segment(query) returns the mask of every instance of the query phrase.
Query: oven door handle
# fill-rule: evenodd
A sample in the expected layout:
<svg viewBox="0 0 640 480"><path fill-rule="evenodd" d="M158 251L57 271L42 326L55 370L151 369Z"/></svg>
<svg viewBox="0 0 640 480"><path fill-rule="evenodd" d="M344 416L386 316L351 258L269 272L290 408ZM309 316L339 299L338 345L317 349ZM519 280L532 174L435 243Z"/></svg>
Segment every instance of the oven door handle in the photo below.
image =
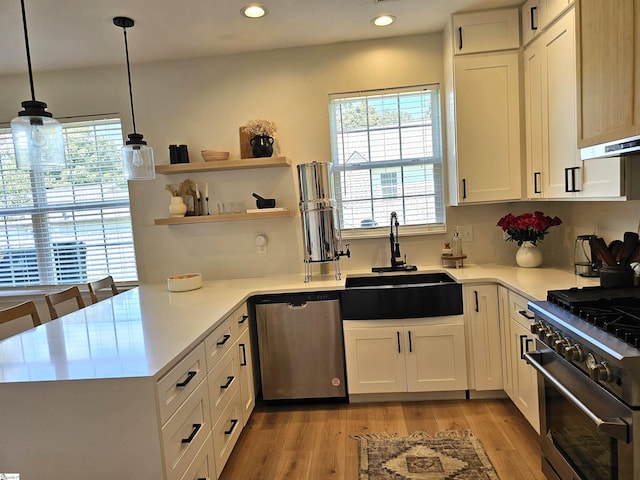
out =
<svg viewBox="0 0 640 480"><path fill-rule="evenodd" d="M547 370L539 360L543 357L543 352L538 351L524 352L524 357L528 363L558 390L563 396L583 413L596 425L597 429L603 433L626 443L629 443L629 425L620 418L603 419L594 413L570 391L552 374Z"/></svg>

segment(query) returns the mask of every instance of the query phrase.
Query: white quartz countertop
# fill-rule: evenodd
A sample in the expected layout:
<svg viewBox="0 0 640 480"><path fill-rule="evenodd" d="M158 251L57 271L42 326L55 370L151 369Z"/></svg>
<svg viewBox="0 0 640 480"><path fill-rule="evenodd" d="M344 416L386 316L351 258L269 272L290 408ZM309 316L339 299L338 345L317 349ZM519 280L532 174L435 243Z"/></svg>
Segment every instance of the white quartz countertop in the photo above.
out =
<svg viewBox="0 0 640 480"><path fill-rule="evenodd" d="M169 292L165 284L143 285L22 333L0 341L0 383L103 379L108 378L153 377L158 379L179 359L206 337L216 325L251 296L257 294L314 291L339 290L344 288L344 278L350 275L371 275L370 271L343 272L343 280L337 281L332 274L314 276L311 282L304 284L302 275L290 275L205 282L201 289L185 292ZM469 265L459 269L444 269L438 266L419 266L419 272L447 270L460 283L485 282L497 282L531 299L545 299L547 290L598 285L599 279L584 279L564 270L549 268L529 269L496 265Z"/></svg>

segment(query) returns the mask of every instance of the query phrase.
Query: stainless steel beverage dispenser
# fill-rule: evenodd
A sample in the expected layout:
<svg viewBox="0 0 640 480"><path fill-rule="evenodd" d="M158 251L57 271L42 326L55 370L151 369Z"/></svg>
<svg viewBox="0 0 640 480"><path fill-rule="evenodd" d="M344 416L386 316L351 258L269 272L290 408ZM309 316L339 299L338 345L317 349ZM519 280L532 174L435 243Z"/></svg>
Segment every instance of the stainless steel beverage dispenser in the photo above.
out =
<svg viewBox="0 0 640 480"><path fill-rule="evenodd" d="M310 282L312 275L312 263L334 262L335 276L338 281L341 277L339 263L339 258L344 255L350 257L349 244L346 245L346 252L341 251L341 240L339 228L337 228L333 209L333 198L329 163L314 162L297 165L300 192L300 201L299 206L301 211L305 269L305 282Z"/></svg>

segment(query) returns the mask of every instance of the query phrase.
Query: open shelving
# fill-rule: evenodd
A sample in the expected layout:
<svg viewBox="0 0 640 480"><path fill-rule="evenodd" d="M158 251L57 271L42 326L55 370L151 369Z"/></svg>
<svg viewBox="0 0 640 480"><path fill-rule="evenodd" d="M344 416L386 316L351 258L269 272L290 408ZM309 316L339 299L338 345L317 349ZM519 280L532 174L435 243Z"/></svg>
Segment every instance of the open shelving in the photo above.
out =
<svg viewBox="0 0 640 480"><path fill-rule="evenodd" d="M156 174L169 174L192 173L208 172L230 170L277 167L286 167L291 166L291 161L285 157L268 157L264 158L256 158L233 160L228 160L205 162L199 162L179 164L161 165L156 165L155 170Z"/></svg>

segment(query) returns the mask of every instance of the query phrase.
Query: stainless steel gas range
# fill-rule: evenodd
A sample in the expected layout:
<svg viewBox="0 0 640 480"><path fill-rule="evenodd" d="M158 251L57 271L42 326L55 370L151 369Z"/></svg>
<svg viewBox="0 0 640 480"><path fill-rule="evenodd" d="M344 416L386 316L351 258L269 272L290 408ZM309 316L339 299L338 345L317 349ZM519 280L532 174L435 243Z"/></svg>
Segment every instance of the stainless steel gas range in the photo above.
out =
<svg viewBox="0 0 640 480"><path fill-rule="evenodd" d="M597 287L586 288L548 291L547 301L529 302L529 308L536 314L531 332L537 335L536 350L524 354L525 359L538 371L540 396L542 468L547 478L565 480L640 480L640 443L634 443L640 437L640 288L608 289Z"/></svg>

